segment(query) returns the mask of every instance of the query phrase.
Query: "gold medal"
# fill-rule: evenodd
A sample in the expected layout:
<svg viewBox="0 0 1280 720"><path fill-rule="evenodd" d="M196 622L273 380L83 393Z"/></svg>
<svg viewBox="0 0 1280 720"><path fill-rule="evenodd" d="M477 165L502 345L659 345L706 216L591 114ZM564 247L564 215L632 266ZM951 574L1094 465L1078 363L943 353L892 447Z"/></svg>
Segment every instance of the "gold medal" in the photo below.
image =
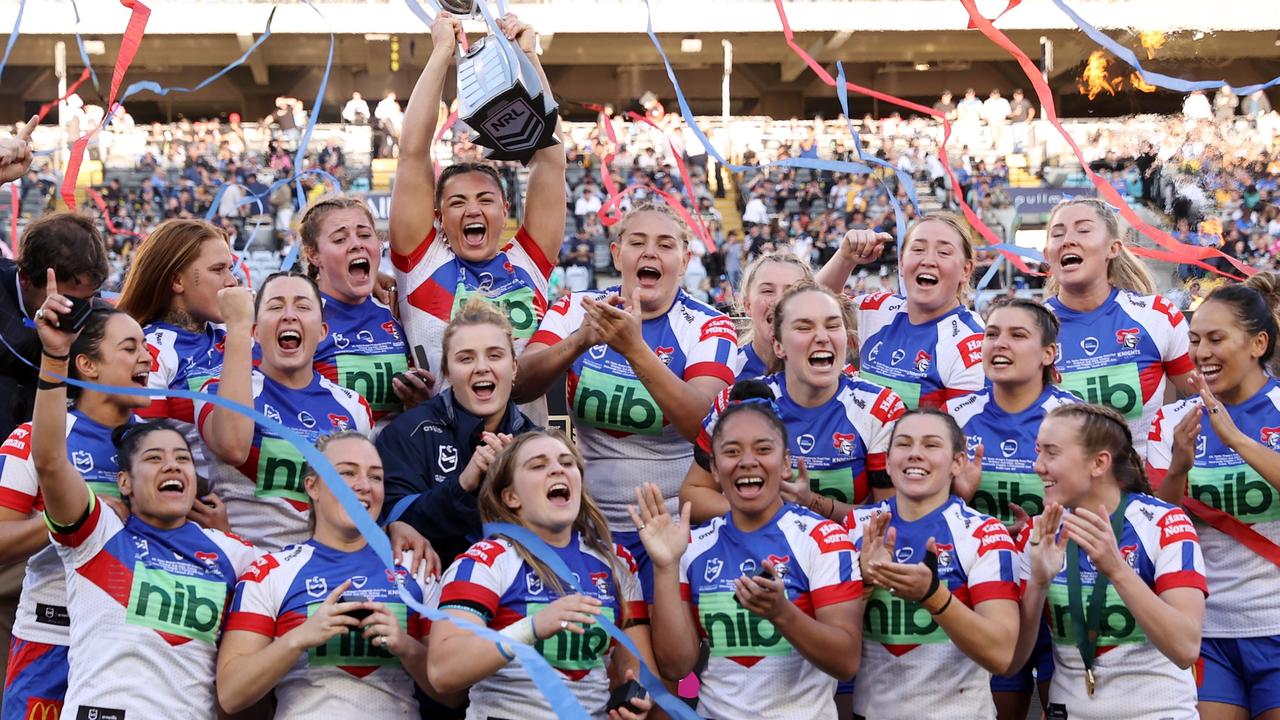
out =
<svg viewBox="0 0 1280 720"><path fill-rule="evenodd" d="M1091 698L1094 694L1096 684L1095 677L1091 668L1085 670L1085 684L1087 692Z"/></svg>

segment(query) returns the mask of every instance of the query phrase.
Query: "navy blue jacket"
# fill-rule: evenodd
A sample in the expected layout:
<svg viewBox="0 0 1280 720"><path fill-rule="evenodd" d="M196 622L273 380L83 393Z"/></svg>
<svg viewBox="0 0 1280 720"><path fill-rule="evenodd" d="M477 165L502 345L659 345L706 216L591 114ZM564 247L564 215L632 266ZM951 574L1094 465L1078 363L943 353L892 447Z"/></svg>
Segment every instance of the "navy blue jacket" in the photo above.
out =
<svg viewBox="0 0 1280 720"><path fill-rule="evenodd" d="M461 489L459 477L470 461L484 431L484 419L470 413L458 404L451 389L446 389L427 402L403 413L379 434L376 443L383 463L385 496L381 523L400 520L408 523L429 540L445 566L482 537L476 495ZM510 401L497 432L517 435L537 427Z"/></svg>

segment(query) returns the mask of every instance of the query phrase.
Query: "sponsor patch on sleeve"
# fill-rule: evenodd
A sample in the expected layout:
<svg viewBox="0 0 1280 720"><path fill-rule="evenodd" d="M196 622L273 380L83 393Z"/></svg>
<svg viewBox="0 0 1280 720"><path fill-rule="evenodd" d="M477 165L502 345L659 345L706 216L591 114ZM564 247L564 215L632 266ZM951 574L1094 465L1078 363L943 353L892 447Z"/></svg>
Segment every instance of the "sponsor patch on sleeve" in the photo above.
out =
<svg viewBox="0 0 1280 720"><path fill-rule="evenodd" d="M0 454L14 457L23 460L29 459L31 450L31 423L24 423L13 430L9 436L0 447Z"/></svg>
<svg viewBox="0 0 1280 720"><path fill-rule="evenodd" d="M1159 410L1155 416L1148 435L1149 442L1160 442L1162 437L1162 426L1164 418L1163 408Z"/></svg>
<svg viewBox="0 0 1280 720"><path fill-rule="evenodd" d="M499 556L505 552L505 547L498 543L486 540L482 540L472 545L462 556L485 565L491 568Z"/></svg>
<svg viewBox="0 0 1280 720"><path fill-rule="evenodd" d="M845 528L839 524L831 521L824 521L809 532L822 553L836 552L841 550L854 551L854 547Z"/></svg>
<svg viewBox="0 0 1280 720"><path fill-rule="evenodd" d="M982 348L983 336L981 333L976 333L960 340L957 344L957 349L962 362L966 368L970 368L980 363L982 358L981 352Z"/></svg>
<svg viewBox="0 0 1280 720"><path fill-rule="evenodd" d="M627 548L620 544L615 544L614 546L617 557L623 560L630 572L634 574L638 573L638 567L631 552Z"/></svg>
<svg viewBox="0 0 1280 720"><path fill-rule="evenodd" d="M712 339L722 339L736 344L738 339L736 328L732 319L726 316L720 316L710 320L703 324L700 333L700 341L706 341Z"/></svg>
<svg viewBox="0 0 1280 720"><path fill-rule="evenodd" d="M265 555L256 559L241 575L240 581L247 582L255 582L260 583L264 581L272 569L279 567L279 563L273 555Z"/></svg>
<svg viewBox="0 0 1280 720"><path fill-rule="evenodd" d="M981 557L992 551L1005 550L1016 553L1016 548L1005 526L998 520L993 518L987 520L974 531L973 537L979 541L978 556Z"/></svg>
<svg viewBox="0 0 1280 720"><path fill-rule="evenodd" d="M570 305L570 295L567 294L563 296L552 305L549 311L563 315L567 315Z"/></svg>
<svg viewBox="0 0 1280 720"><path fill-rule="evenodd" d="M1183 314L1171 303L1167 299L1160 295L1156 295L1153 301L1153 308L1163 314L1169 319L1171 326L1177 327L1184 319Z"/></svg>
<svg viewBox="0 0 1280 720"><path fill-rule="evenodd" d="M906 408L900 397L889 388L883 388L871 408L871 414L882 423L886 423L897 420L905 413Z"/></svg>
<svg viewBox="0 0 1280 720"><path fill-rule="evenodd" d="M884 292L877 292L865 296L861 301L859 310L879 310L887 300L893 296L892 293Z"/></svg>
<svg viewBox="0 0 1280 720"><path fill-rule="evenodd" d="M1185 541L1197 542L1198 537L1193 524L1183 510L1175 508L1169 511L1157 521L1157 525L1160 529L1160 547L1164 548L1177 543Z"/></svg>

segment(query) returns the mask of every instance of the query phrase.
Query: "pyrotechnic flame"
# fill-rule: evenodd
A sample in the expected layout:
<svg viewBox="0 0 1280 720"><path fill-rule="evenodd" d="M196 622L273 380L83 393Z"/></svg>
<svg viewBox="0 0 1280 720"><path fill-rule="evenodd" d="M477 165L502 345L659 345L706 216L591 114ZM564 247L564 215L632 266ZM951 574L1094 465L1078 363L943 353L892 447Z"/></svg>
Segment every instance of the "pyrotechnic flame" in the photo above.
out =
<svg viewBox="0 0 1280 720"><path fill-rule="evenodd" d="M1148 59L1154 59L1157 50L1163 47L1166 42L1166 36L1164 32L1160 31L1140 31L1139 36L1141 45L1146 51Z"/></svg>
<svg viewBox="0 0 1280 720"><path fill-rule="evenodd" d="M1149 93L1154 92L1158 87L1146 82L1138 72L1133 72L1130 76L1130 85L1135 89L1145 93Z"/></svg>
<svg viewBox="0 0 1280 720"><path fill-rule="evenodd" d="M1115 95L1116 91L1120 88L1123 81L1122 77L1111 77L1108 73L1108 68L1110 61L1103 50L1095 50L1090 55L1083 71L1077 84L1080 93L1087 95L1089 100L1093 100L1097 95L1104 91L1110 95Z"/></svg>

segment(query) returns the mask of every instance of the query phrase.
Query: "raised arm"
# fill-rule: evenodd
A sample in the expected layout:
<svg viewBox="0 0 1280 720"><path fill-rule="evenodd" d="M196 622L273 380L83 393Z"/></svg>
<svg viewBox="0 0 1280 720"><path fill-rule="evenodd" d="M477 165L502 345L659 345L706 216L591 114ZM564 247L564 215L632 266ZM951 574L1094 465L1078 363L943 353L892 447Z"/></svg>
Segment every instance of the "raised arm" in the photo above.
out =
<svg viewBox="0 0 1280 720"><path fill-rule="evenodd" d="M223 369L218 382L218 397L249 407L253 407L252 384L252 356L254 307L251 291L243 287L232 287L219 290L218 300L227 330L225 339ZM251 451L254 428L254 420L233 410L215 405L200 422L200 435L219 460L232 465L240 465L246 461Z"/></svg>
<svg viewBox="0 0 1280 720"><path fill-rule="evenodd" d="M435 184L434 164L431 153L446 76L452 63L456 45L463 32L461 21L450 13L440 12L432 26L433 48L427 64L414 87L405 111L399 142L400 151L392 195L392 211L389 226L391 250L400 255L410 255L434 226L436 208L434 200Z"/></svg>
<svg viewBox="0 0 1280 720"><path fill-rule="evenodd" d="M32 457L47 516L55 525L70 526L85 516L90 500L90 493L86 482L68 458L66 441L67 399L66 384L57 378L68 376L71 345L76 336L59 328L60 319L72 309L70 301L58 292L55 271L51 267L47 271L47 298L35 315L36 330L42 344L40 375L31 429Z"/></svg>
<svg viewBox="0 0 1280 720"><path fill-rule="evenodd" d="M598 343L598 339L586 324L554 344L539 342L536 335L518 357L519 371L512 390L512 398L518 403L526 403L545 395L557 378L568 369L577 358L589 348Z"/></svg>
<svg viewBox="0 0 1280 720"><path fill-rule="evenodd" d="M837 251L815 275L815 282L837 293L843 292L845 283L854 269L859 266L872 262L879 258L883 252L886 243L893 241L893 236L887 233L863 229L849 230L841 241Z"/></svg>
<svg viewBox="0 0 1280 720"><path fill-rule="evenodd" d="M561 246L564 241L567 209L565 176L567 161L563 144L558 143L537 151L529 162L530 173L525 203L527 209L524 222L525 229L541 248L545 257L554 263L559 256ZM536 33L529 24L521 22L514 14L509 13L499 21L499 26L506 36L517 43L537 72L544 93L551 93L549 82L536 52ZM560 121L556 116L556 135L561 136Z"/></svg>
<svg viewBox="0 0 1280 720"><path fill-rule="evenodd" d="M730 505L712 474L695 459L688 471L679 492L679 500L682 505L688 503L692 508L692 521L698 525L715 517L722 516L730 511Z"/></svg>
<svg viewBox="0 0 1280 720"><path fill-rule="evenodd" d="M655 660L659 671L666 680L677 681L693 671L698 657L697 629L692 605L681 597L681 559L689 541L690 505L684 503L680 517L673 518L667 510L660 490L653 484L647 483L636 490L638 505L628 509L654 568L654 588L651 612L651 635Z"/></svg>

